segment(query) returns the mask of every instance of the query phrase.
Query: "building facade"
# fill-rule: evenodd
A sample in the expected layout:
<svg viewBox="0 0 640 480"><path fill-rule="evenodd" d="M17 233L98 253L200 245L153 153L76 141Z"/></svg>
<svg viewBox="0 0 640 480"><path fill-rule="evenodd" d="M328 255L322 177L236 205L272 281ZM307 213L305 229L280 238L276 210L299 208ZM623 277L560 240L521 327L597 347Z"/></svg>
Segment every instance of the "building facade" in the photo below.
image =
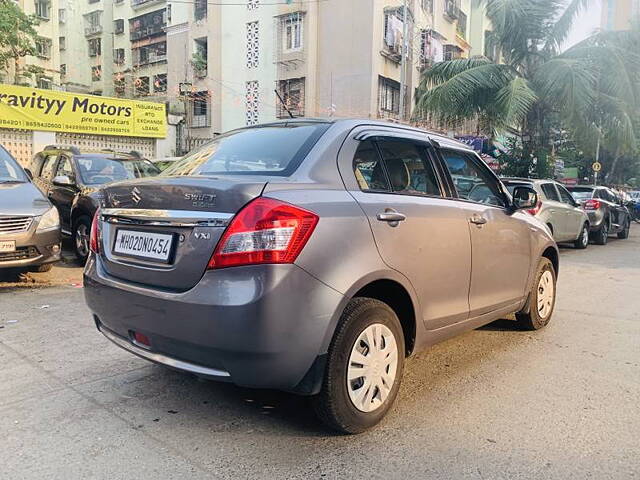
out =
<svg viewBox="0 0 640 480"><path fill-rule="evenodd" d="M640 12L640 0L602 0L601 23L602 30L625 30L630 28L632 19L637 19Z"/></svg>
<svg viewBox="0 0 640 480"><path fill-rule="evenodd" d="M21 9L27 14L36 16L40 23L36 28L38 36L35 45L36 55L19 58L16 65L12 65L7 71L1 73L0 78L4 82L43 88L59 88L60 82L60 52L58 45L59 17L58 0L15 0Z"/></svg>

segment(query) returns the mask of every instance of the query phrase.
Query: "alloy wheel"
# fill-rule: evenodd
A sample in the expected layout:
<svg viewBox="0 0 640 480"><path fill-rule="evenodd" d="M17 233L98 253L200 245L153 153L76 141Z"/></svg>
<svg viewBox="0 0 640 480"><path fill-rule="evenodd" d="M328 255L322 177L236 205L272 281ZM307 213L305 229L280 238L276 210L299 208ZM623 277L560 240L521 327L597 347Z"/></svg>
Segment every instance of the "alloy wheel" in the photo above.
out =
<svg viewBox="0 0 640 480"><path fill-rule="evenodd" d="M588 245L589 239L589 229L586 224L585 226L584 224L581 239L582 245L586 247Z"/></svg>
<svg viewBox="0 0 640 480"><path fill-rule="evenodd" d="M553 279L553 274L547 270L541 275L538 286L537 297L537 305L538 313L541 319L545 319L548 317L552 310L555 294L555 287Z"/></svg>
<svg viewBox="0 0 640 480"><path fill-rule="evenodd" d="M83 257L87 256L89 252L89 233L88 229L86 225L80 222L76 229L75 238L75 242L76 250L79 255Z"/></svg>
<svg viewBox="0 0 640 480"><path fill-rule="evenodd" d="M393 333L387 326L377 323L368 326L357 338L352 348L348 363L346 383L350 400L357 409L363 412L371 412L382 406L390 393L395 382L398 363L397 343Z"/></svg>

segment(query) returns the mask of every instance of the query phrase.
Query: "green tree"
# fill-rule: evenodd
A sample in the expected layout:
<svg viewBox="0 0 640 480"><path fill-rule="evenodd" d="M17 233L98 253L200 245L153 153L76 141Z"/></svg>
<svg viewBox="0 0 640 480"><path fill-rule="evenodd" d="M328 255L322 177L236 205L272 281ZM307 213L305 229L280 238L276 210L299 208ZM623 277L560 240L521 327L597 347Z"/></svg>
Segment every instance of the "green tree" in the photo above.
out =
<svg viewBox="0 0 640 480"><path fill-rule="evenodd" d="M547 158L553 138L553 127L559 123L574 134L579 142L590 145L599 140L607 147L615 146L620 156L635 150L636 140L633 124L640 97L640 31L636 29L622 32L603 32L595 34L564 52L561 48L578 13L587 6L590 0L572 0L567 3L562 0L485 0L487 15L493 26L493 38L501 51L502 63L496 63L484 57L457 59L436 64L422 76L415 112L416 117L450 125L476 118L489 132L504 131L515 132L522 142L521 158ZM593 144L590 151L597 150Z"/></svg>
<svg viewBox="0 0 640 480"><path fill-rule="evenodd" d="M26 15L14 0L0 0L0 70L6 72L12 64L15 68L14 73L14 83L19 83L20 70L19 67L19 59L26 56L35 54L35 43L38 36L35 27L40 23L35 15Z"/></svg>

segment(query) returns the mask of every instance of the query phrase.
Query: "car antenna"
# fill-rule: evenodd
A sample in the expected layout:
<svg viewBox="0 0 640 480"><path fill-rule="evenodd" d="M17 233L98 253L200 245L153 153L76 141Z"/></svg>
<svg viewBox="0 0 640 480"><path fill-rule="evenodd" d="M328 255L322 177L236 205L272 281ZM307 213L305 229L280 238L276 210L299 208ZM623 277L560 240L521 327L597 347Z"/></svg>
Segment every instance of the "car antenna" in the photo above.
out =
<svg viewBox="0 0 640 480"><path fill-rule="evenodd" d="M281 103L283 107L287 112L292 120L294 117L294 116L285 103L281 96L277 90L278 89L274 89L274 91L277 97Z"/></svg>

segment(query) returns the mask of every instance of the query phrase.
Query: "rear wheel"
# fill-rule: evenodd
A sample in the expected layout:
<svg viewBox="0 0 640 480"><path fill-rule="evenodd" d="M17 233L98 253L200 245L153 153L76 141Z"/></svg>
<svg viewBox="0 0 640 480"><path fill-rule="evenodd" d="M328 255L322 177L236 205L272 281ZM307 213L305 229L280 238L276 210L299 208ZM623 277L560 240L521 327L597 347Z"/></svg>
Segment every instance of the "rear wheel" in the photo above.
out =
<svg viewBox="0 0 640 480"><path fill-rule="evenodd" d="M314 409L321 420L330 427L343 433L359 433L377 424L386 414L393 404L398 392L403 369L405 347L402 327L396 315L390 307L384 303L370 298L355 298L349 302L340 320L330 347L322 390L313 400Z"/></svg>
<svg viewBox="0 0 640 480"><path fill-rule="evenodd" d="M519 324L524 328L530 330L536 330L542 328L548 324L551 318L555 306L556 292L556 274L552 262L548 259L543 257L540 261L532 290L530 293L528 312L521 312L516 314L516 318Z"/></svg>
<svg viewBox="0 0 640 480"><path fill-rule="evenodd" d="M587 248L589 241L589 226L586 222L582 228L580 235L577 240L574 241L574 247L577 249L583 249Z"/></svg>
<svg viewBox="0 0 640 480"><path fill-rule="evenodd" d="M89 253L89 240L91 228L91 221L90 217L86 215L82 215L76 220L73 233L73 241L75 254L79 261L83 263L86 261Z"/></svg>
<svg viewBox="0 0 640 480"><path fill-rule="evenodd" d="M619 233L618 231L617 237L620 239L624 239L628 238L630 230L630 221L631 220L627 219L624 227Z"/></svg>
<svg viewBox="0 0 640 480"><path fill-rule="evenodd" d="M610 223L608 218L605 218L599 230L594 233L594 240L596 244L601 245L606 245L608 238L609 230L610 226L609 223Z"/></svg>

